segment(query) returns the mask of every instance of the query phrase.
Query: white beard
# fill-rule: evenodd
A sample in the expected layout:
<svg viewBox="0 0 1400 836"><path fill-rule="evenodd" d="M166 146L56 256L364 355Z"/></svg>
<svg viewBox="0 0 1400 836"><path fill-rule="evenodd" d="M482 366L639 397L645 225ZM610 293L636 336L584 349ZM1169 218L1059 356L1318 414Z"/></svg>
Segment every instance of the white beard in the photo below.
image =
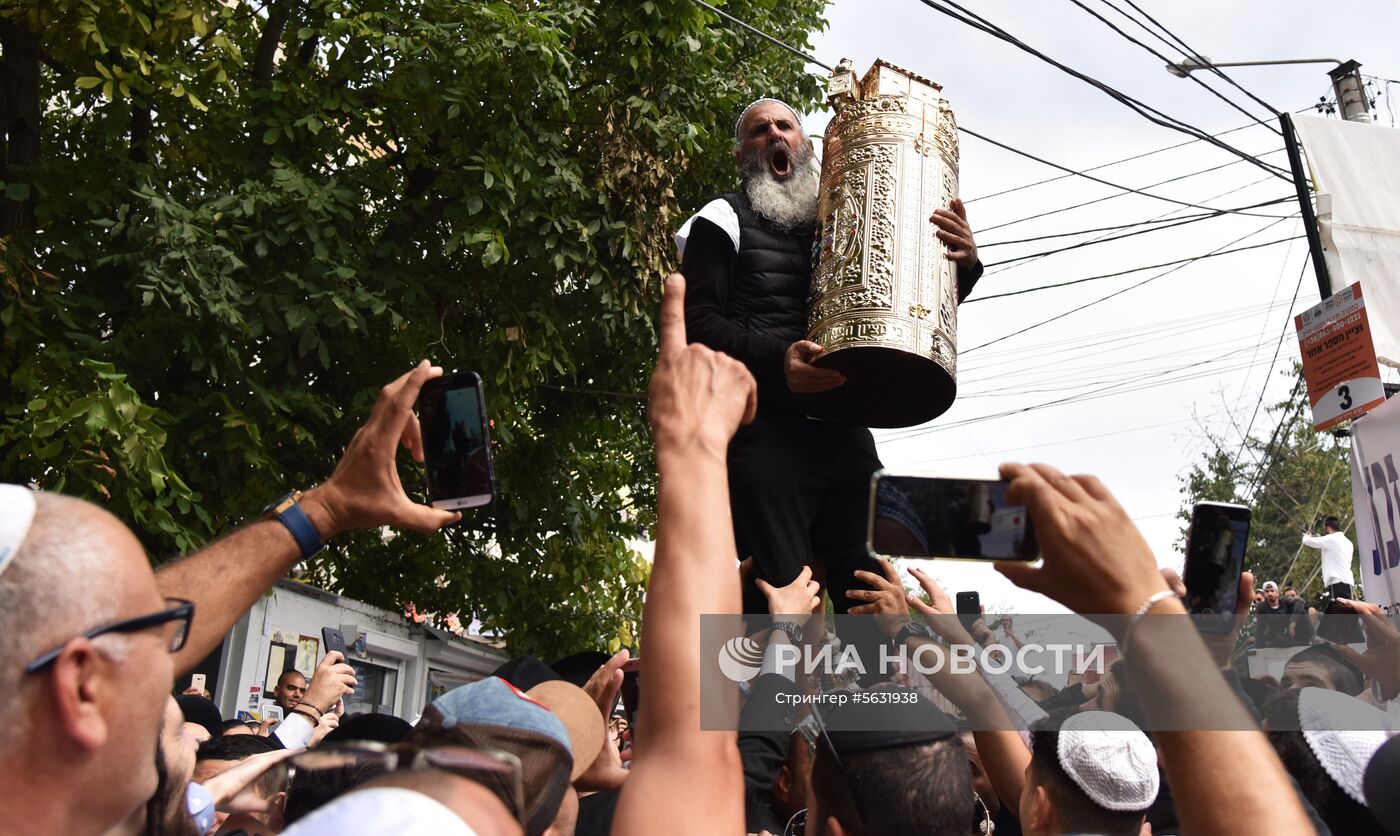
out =
<svg viewBox="0 0 1400 836"><path fill-rule="evenodd" d="M744 189L754 210L779 231L790 232L798 228L814 226L817 215L820 169L812 152L804 147L792 155L793 173L782 181L775 177L767 159L754 155L744 160L743 168L745 175Z"/></svg>

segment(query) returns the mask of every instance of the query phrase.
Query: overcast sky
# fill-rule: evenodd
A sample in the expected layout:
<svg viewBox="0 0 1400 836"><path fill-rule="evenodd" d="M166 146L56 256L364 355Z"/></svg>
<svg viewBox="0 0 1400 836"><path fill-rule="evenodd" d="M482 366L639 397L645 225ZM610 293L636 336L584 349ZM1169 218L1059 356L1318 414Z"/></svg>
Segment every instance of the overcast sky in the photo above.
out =
<svg viewBox="0 0 1400 836"><path fill-rule="evenodd" d="M1210 446L1207 433L1235 446L1263 393L1265 407L1287 395L1291 380L1280 375L1298 355L1289 312L1316 304L1319 290L1306 262L1305 240L1201 261L1067 317L987 347L981 345L1141 281L1167 268L963 306L959 316L959 397L953 408L922 431L876 431L882 460L891 469L991 477L1000 461L1037 461L1101 477L1135 518L1162 565L1179 565L1179 478ZM813 54L827 64L849 56L860 74L879 57L940 82L961 126L1077 171L1186 141L1189 137L1151 123L1106 95L1025 53L910 0L837 0L828 9L829 29L814 40ZM1198 52L1218 61L1353 57L1371 75L1400 80L1395 38L1400 29L1400 3L1348 1L1322 5L1293 0L1259 3L1140 0L1139 5ZM1074 177L997 197L977 198L1060 174L1052 169L963 135L960 187L986 264L1087 239L1087 235L992 248L992 243L1200 212L1152 198L1129 195L997 229L993 226L1117 193L1114 189ZM1068 0L984 0L967 6L1047 54L1212 135L1252 123L1193 82L1169 75L1159 59L1134 46ZM1237 247L1302 235L1298 220L1227 216L1001 268L990 265L973 298L1202 255L1243 237ZM1162 196L1215 207L1235 207L1292 195L1292 185L1243 161L1149 190ZM1298 111L1331 92L1325 64L1229 69L1232 79L1276 108ZM1239 159L1200 141L1093 173L1136 189ZM932 568L951 590L978 589L988 607L1056 613L1062 608L1013 587L987 566L937 560ZM1221 139L1287 169L1280 136L1257 124ZM1082 1L1173 59L1181 57L1096 0ZM1099 390L1102 396L1004 417L986 417ZM1262 107L1223 83L1212 82L1226 97L1273 124ZM1252 433L1267 438L1277 418L1261 409ZM1284 217L1297 213L1296 202L1252 211ZM819 134L830 114L818 113L807 119L808 131ZM1394 118L1384 99L1377 103L1378 124L1392 125ZM1273 376L1265 374L1281 343Z"/></svg>

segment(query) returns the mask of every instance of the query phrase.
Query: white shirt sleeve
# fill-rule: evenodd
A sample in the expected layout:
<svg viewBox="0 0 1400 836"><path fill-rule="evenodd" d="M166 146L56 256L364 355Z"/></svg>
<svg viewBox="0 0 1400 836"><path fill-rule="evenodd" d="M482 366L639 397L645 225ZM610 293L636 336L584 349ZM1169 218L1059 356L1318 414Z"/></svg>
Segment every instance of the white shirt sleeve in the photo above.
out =
<svg viewBox="0 0 1400 836"><path fill-rule="evenodd" d="M686 221L674 237L677 248L678 258L683 258L685 245L694 221L698 218L703 218L715 224L728 234L736 251L739 245L740 229L737 214L727 200L718 198L709 202L698 212Z"/></svg>
<svg viewBox="0 0 1400 836"><path fill-rule="evenodd" d="M437 836L476 836L475 831L448 807L433 799L416 791L397 787L378 787L349 792L314 811L282 832L284 836L342 836L346 834L375 834L398 833L433 834Z"/></svg>
<svg viewBox="0 0 1400 836"><path fill-rule="evenodd" d="M284 748L291 750L307 748L314 728L309 718L299 713L290 713L273 729L272 734L283 744Z"/></svg>
<svg viewBox="0 0 1400 836"><path fill-rule="evenodd" d="M1302 538L1303 545L1309 547L1317 549L1322 549L1326 544L1324 537L1304 535Z"/></svg>

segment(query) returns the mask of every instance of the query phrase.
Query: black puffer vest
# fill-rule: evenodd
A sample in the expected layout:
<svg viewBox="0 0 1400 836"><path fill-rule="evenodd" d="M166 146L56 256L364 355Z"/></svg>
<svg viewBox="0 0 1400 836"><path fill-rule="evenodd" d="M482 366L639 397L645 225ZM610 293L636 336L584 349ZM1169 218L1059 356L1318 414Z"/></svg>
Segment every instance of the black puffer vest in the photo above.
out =
<svg viewBox="0 0 1400 836"><path fill-rule="evenodd" d="M739 220L740 235L727 302L727 315L750 332L764 335L790 343L804 338L807 330L807 305L811 276L812 230L785 233L774 230L752 209L748 196L740 191L726 194L724 198L734 209Z"/></svg>

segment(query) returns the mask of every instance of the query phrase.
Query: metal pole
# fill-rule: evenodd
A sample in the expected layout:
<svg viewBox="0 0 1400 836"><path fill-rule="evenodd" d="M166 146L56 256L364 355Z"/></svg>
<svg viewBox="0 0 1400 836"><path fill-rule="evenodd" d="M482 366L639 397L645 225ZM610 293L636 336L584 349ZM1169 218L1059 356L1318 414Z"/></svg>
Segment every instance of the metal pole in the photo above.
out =
<svg viewBox="0 0 1400 836"><path fill-rule="evenodd" d="M1288 158L1300 206L1301 215L1318 284L1320 298L1324 300L1332 295L1329 278L1319 234L1310 196L1308 182L1304 168L1291 114L1285 112L1279 115Z"/></svg>

